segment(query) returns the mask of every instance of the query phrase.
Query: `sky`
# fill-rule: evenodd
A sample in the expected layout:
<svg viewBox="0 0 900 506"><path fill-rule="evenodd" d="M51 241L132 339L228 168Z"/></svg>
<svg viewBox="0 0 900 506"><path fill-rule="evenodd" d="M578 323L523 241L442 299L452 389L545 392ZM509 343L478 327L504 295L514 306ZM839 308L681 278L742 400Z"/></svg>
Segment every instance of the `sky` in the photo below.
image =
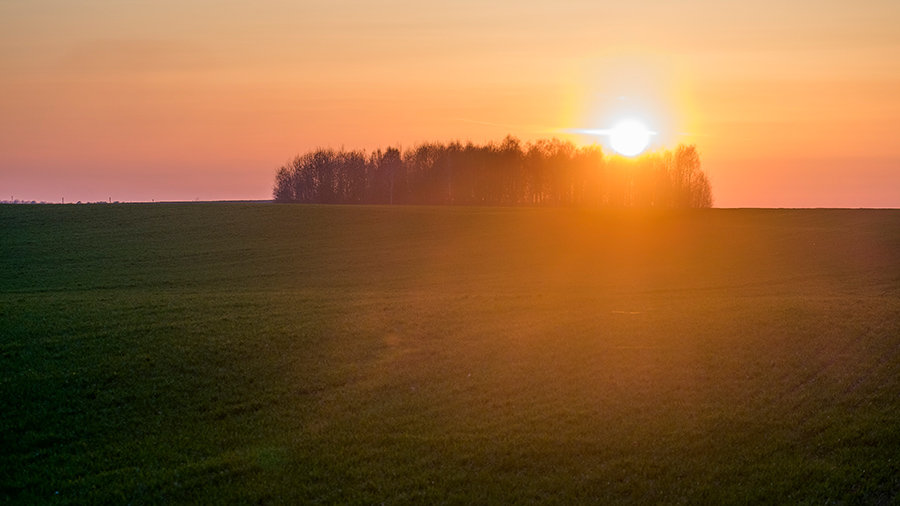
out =
<svg viewBox="0 0 900 506"><path fill-rule="evenodd" d="M429 141L498 142L509 133L525 141L556 137L583 144L605 140L573 131L606 128L626 117L638 118L656 132L653 149L695 143L712 184L716 207L900 207L900 1L635 1L626 2L509 0L437 2L398 0L259 0L252 2L225 0L0 0L0 200L74 201L254 200L270 198L276 169L295 155L320 147L372 150Z"/></svg>

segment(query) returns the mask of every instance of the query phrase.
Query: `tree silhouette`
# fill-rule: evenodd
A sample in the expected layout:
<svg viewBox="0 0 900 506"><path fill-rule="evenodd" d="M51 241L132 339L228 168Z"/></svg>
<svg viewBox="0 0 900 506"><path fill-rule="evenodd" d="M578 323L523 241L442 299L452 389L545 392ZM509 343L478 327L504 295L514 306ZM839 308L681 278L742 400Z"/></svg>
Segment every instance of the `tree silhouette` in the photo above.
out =
<svg viewBox="0 0 900 506"><path fill-rule="evenodd" d="M402 152L394 147L372 152L319 149L300 155L276 170L273 198L276 202L459 205L498 205L686 208L712 206L712 193L710 183L700 166L700 157L695 146L678 145L673 152L666 150L631 158L605 155L598 145L578 147L570 142L552 139L523 144L516 137L508 136L500 142L478 145L471 143L423 143Z"/></svg>

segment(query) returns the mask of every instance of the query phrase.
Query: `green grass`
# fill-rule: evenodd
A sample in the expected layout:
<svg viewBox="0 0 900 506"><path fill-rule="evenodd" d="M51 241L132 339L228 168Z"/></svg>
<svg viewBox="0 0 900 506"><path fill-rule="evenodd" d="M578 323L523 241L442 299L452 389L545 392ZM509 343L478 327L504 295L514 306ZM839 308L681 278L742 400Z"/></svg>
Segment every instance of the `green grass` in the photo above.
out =
<svg viewBox="0 0 900 506"><path fill-rule="evenodd" d="M898 503L900 493L900 211L719 210L659 212L393 207L336 207L224 204L0 206L0 500L27 503L368 503Z"/></svg>

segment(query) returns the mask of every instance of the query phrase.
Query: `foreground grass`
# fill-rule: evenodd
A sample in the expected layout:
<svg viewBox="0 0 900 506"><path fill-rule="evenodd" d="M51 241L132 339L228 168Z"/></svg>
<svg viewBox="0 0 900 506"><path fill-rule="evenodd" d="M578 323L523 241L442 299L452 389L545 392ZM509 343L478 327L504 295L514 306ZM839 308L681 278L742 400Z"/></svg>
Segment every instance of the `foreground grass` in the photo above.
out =
<svg viewBox="0 0 900 506"><path fill-rule="evenodd" d="M192 204L188 205L0 206L0 448L0 500L77 502L572 503L897 502L900 496L900 211L714 211L642 213L533 209L281 206L258 204Z"/></svg>

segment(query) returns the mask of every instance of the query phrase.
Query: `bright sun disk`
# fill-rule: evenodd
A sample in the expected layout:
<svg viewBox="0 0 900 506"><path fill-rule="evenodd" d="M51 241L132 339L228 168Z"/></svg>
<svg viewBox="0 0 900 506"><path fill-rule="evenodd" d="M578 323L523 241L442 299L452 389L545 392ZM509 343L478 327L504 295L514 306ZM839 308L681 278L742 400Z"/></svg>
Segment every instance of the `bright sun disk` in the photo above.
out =
<svg viewBox="0 0 900 506"><path fill-rule="evenodd" d="M622 155L630 157L640 154L650 144L650 138L655 132L649 130L647 127L637 120L629 119L617 123L614 127L609 130L609 134L610 144L613 150Z"/></svg>

